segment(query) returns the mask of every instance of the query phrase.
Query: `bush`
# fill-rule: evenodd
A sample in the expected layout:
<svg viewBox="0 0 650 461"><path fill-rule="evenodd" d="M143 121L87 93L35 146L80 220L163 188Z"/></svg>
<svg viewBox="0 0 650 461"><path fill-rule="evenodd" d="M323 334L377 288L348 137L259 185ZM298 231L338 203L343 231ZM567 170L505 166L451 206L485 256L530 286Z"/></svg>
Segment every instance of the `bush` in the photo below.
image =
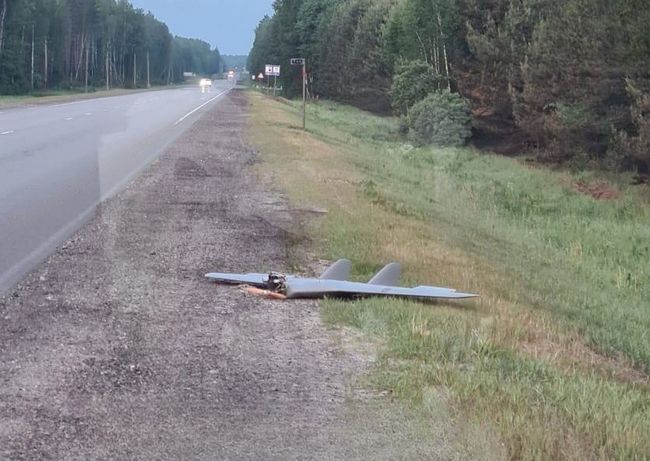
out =
<svg viewBox="0 0 650 461"><path fill-rule="evenodd" d="M409 109L415 104L425 98L429 93L441 91L445 84L444 78L436 74L433 68L427 63L423 61L409 61L397 66L391 90L392 105L395 111L399 114L407 114Z"/></svg>
<svg viewBox="0 0 650 461"><path fill-rule="evenodd" d="M466 100L456 93L445 92L439 93L432 93L423 100L413 106L409 114L409 136L414 143L420 145L431 144L441 147L463 145L471 135L471 119L469 106Z"/></svg>

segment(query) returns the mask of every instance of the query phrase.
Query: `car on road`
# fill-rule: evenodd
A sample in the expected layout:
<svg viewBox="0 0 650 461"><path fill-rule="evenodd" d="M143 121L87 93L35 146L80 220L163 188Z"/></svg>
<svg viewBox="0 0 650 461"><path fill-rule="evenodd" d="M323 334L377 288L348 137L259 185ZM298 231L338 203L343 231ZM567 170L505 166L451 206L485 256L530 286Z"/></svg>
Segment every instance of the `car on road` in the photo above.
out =
<svg viewBox="0 0 650 461"><path fill-rule="evenodd" d="M212 80L207 78L202 78L199 83L200 89L201 87L202 92L205 92L206 90L210 90L212 86Z"/></svg>

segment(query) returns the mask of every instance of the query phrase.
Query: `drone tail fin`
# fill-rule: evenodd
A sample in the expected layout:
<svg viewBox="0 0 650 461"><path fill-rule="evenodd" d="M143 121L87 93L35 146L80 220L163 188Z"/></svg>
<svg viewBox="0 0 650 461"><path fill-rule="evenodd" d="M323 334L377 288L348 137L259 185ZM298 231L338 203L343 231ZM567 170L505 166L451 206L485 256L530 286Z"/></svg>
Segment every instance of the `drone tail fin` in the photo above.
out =
<svg viewBox="0 0 650 461"><path fill-rule="evenodd" d="M328 268L319 278L325 280L346 281L349 277L352 265L350 261L346 259L340 259Z"/></svg>
<svg viewBox="0 0 650 461"><path fill-rule="evenodd" d="M401 265L398 263L391 263L387 265L372 278L367 284L373 285L377 285L397 287L399 284L401 273Z"/></svg>

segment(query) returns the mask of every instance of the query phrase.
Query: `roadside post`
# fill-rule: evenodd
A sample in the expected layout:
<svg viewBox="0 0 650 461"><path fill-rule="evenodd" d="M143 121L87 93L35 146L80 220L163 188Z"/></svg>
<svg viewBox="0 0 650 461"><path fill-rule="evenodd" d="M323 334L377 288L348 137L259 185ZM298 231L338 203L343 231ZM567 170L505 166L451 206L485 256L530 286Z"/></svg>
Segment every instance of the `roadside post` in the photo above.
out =
<svg viewBox="0 0 650 461"><path fill-rule="evenodd" d="M277 65L274 65L273 67L274 83L274 89L273 93L274 97L276 96L277 84L277 77L279 77L281 73L281 66Z"/></svg>
<svg viewBox="0 0 650 461"><path fill-rule="evenodd" d="M270 80L273 73L273 66L269 64L266 64L265 67L265 71L264 73L267 78L267 94L269 93L270 87Z"/></svg>
<svg viewBox="0 0 650 461"><path fill-rule="evenodd" d="M306 58L291 58L291 65L296 66L302 66L302 83L303 89L302 87L303 97L303 117L302 126L303 130L306 130L306 87L307 83L306 64Z"/></svg>

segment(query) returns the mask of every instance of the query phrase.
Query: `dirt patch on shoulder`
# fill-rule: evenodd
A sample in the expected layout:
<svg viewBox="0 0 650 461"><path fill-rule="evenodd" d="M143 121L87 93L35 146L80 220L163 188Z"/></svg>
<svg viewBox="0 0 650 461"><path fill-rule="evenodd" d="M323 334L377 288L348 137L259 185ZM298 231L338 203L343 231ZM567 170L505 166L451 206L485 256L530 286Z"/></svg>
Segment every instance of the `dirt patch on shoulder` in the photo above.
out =
<svg viewBox="0 0 650 461"><path fill-rule="evenodd" d="M579 181L572 184L572 189L576 192L581 194L590 196L597 200L611 200L621 198L621 192L613 185L604 181L599 181L590 183Z"/></svg>

